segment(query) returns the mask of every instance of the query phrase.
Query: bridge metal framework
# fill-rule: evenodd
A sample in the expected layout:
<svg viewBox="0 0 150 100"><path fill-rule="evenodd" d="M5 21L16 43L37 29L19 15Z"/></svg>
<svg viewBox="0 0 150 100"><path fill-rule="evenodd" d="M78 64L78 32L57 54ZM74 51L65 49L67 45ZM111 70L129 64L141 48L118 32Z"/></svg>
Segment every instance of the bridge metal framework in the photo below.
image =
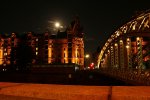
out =
<svg viewBox="0 0 150 100"><path fill-rule="evenodd" d="M101 50L98 57L97 64L98 67L101 68L117 70L119 69L119 71L122 70L125 70L136 69L133 71L137 70L137 74L139 75L142 71L146 69L148 70L150 67L150 11L146 11L141 14L137 16L130 21L123 25L114 32L108 39ZM148 76L150 75L150 74L145 75ZM122 71L124 72L126 71Z"/></svg>

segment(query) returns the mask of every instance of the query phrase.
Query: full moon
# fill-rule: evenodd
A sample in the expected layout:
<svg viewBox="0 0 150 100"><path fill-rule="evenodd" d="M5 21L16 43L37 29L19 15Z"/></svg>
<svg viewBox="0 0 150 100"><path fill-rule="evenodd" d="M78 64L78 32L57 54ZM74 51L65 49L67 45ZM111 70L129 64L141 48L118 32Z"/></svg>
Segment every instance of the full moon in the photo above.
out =
<svg viewBox="0 0 150 100"><path fill-rule="evenodd" d="M56 28L60 27L60 23L56 22L55 25L55 27L58 27Z"/></svg>

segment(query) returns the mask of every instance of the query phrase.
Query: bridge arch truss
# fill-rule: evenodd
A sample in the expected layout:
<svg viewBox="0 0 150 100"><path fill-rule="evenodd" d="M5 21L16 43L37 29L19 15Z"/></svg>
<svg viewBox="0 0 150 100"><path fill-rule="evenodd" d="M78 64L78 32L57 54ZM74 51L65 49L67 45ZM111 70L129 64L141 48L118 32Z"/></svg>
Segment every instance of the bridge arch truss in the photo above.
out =
<svg viewBox="0 0 150 100"><path fill-rule="evenodd" d="M133 19L122 26L115 31L108 39L101 50L98 56L97 65L98 67L103 68L109 67L114 68L123 68L127 69L131 68L140 69L145 69L149 67L148 64L150 65L150 11L147 11L137 16Z"/></svg>

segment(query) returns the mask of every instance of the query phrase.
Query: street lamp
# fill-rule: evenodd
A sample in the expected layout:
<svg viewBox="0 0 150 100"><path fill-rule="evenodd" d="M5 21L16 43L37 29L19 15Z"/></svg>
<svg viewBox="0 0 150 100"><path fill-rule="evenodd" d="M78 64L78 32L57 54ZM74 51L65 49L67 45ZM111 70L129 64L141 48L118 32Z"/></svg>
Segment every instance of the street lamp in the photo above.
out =
<svg viewBox="0 0 150 100"><path fill-rule="evenodd" d="M87 59L91 56L88 54L86 54L85 57Z"/></svg>
<svg viewBox="0 0 150 100"><path fill-rule="evenodd" d="M85 54L85 58L84 63L86 69L89 67L87 66L89 62L90 55L89 54Z"/></svg>

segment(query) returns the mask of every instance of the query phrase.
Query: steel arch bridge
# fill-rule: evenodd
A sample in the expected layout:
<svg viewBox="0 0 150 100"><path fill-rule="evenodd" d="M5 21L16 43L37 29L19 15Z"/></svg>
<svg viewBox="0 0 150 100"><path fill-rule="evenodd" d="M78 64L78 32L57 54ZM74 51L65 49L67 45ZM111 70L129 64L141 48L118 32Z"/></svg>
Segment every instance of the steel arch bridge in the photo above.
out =
<svg viewBox="0 0 150 100"><path fill-rule="evenodd" d="M119 74L126 77L126 76L121 74L121 73L128 72L127 75L128 77L135 76L135 75L128 76L129 75L129 72L133 74L134 73L140 75L143 70L145 70L147 71L143 73L146 73L147 78L150 79L150 73L147 73L148 69L150 69L150 10L148 10L137 16L133 19L122 26L115 31L108 39L101 50L98 56L97 62L97 66L101 69L103 68L107 69L107 72L112 73L111 75L116 73L116 75ZM113 71L109 72L108 69L113 69ZM120 70L117 72L112 72L115 70ZM115 76L118 77L120 76ZM132 72L131 70L132 68ZM134 72L133 70L134 68Z"/></svg>

